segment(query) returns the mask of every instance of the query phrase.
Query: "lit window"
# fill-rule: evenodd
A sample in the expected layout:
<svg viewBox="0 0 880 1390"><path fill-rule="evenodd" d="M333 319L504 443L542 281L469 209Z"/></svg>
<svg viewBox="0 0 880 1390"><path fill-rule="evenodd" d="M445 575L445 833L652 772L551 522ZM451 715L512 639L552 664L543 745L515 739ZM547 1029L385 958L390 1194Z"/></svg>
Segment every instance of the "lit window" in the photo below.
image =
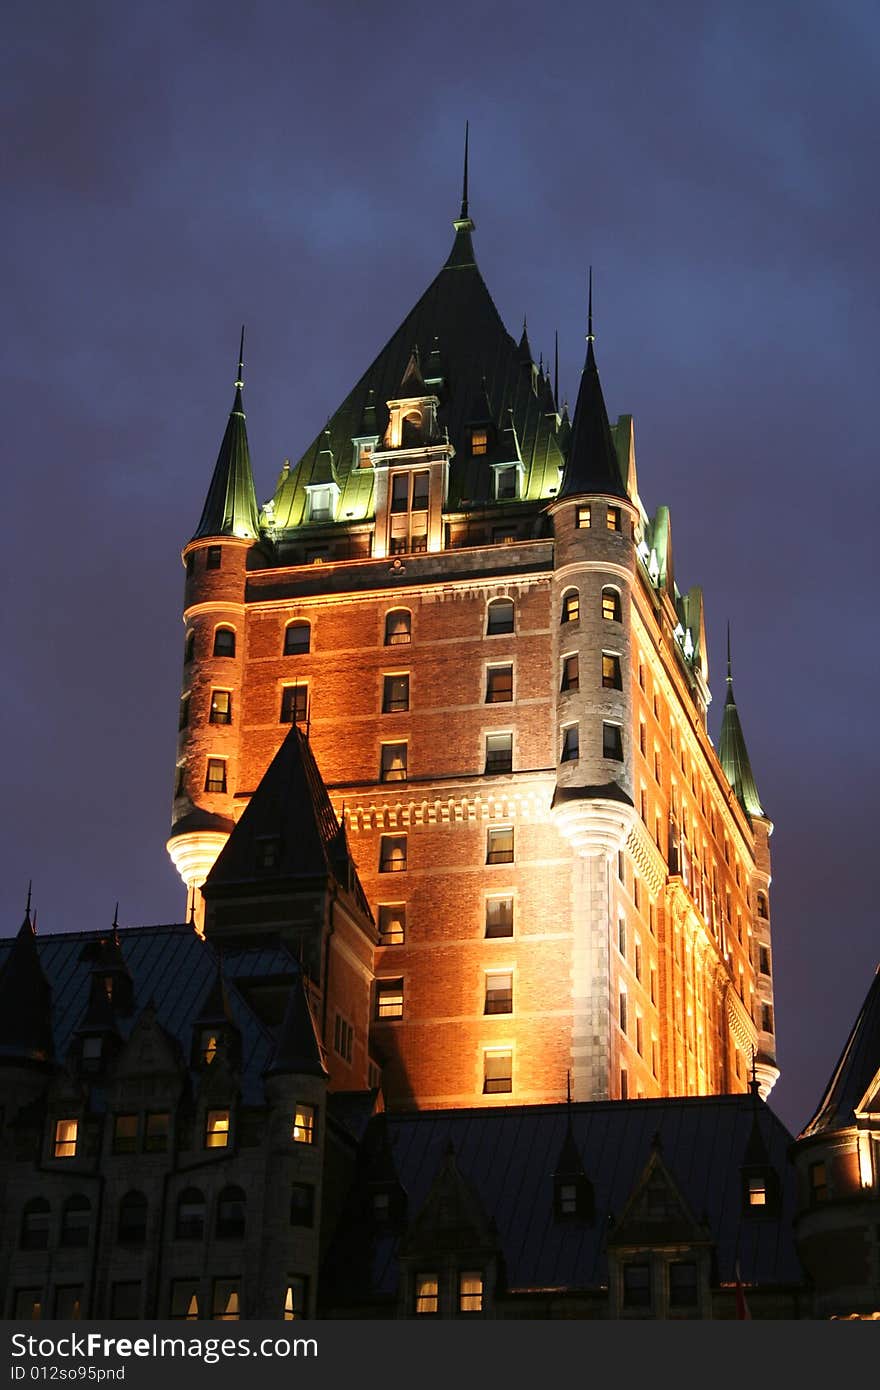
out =
<svg viewBox="0 0 880 1390"><path fill-rule="evenodd" d="M411 631L412 619L409 610L399 609L390 611L386 614L385 625L385 645L407 644L411 642Z"/></svg>
<svg viewBox="0 0 880 1390"><path fill-rule="evenodd" d="M219 627L215 630L213 652L214 657L234 657L236 649L236 635L233 629L226 627Z"/></svg>
<svg viewBox="0 0 880 1390"><path fill-rule="evenodd" d="M218 545L214 545L207 548L206 559L206 569L215 569L221 567L222 555L222 547Z"/></svg>
<svg viewBox="0 0 880 1390"><path fill-rule="evenodd" d="M307 621L296 621L286 625L284 639L284 655L308 654L310 650L311 627Z"/></svg>
<svg viewBox="0 0 880 1390"><path fill-rule="evenodd" d="M209 722L215 724L231 724L231 692L223 690L213 690L211 698Z"/></svg>
<svg viewBox="0 0 880 1390"><path fill-rule="evenodd" d="M382 904L378 910L379 944L383 946L398 945L403 944L405 937L405 914L406 910L404 904Z"/></svg>
<svg viewBox="0 0 880 1390"><path fill-rule="evenodd" d="M579 687L579 663L577 653L563 657L561 688L561 693L577 691Z"/></svg>
<svg viewBox="0 0 880 1390"><path fill-rule="evenodd" d="M407 869L407 839L406 835L398 836L382 835L380 839L380 853L379 872L401 872Z"/></svg>
<svg viewBox="0 0 880 1390"><path fill-rule="evenodd" d="M495 468L496 500L511 500L516 498L518 494L518 468L514 465L509 467Z"/></svg>
<svg viewBox="0 0 880 1390"><path fill-rule="evenodd" d="M608 507L606 514L606 528L610 531L620 532L621 528L621 509L618 507Z"/></svg>
<svg viewBox="0 0 880 1390"><path fill-rule="evenodd" d="M415 1311L417 1315L436 1314L439 1310L439 1277L435 1274L417 1274L416 1279Z"/></svg>
<svg viewBox="0 0 880 1390"><path fill-rule="evenodd" d="M407 777L407 746L405 742L390 744L383 744L381 748L380 779L383 782L406 781Z"/></svg>
<svg viewBox="0 0 880 1390"><path fill-rule="evenodd" d="M307 722L308 716L308 686L303 684L291 686L285 686L282 690L280 717L280 722L301 724Z"/></svg>
<svg viewBox="0 0 880 1390"><path fill-rule="evenodd" d="M206 792L225 793L227 788L226 773L226 760L217 758L208 758L205 787Z"/></svg>
<svg viewBox="0 0 880 1390"><path fill-rule="evenodd" d="M475 429L471 431L471 451L472 455L486 455L488 447L488 431L484 429Z"/></svg>
<svg viewBox="0 0 880 1390"><path fill-rule="evenodd" d="M146 1152L163 1152L167 1151L170 1132L170 1114L166 1112L156 1112L147 1114L145 1131L144 1148Z"/></svg>
<svg viewBox="0 0 880 1390"><path fill-rule="evenodd" d="M203 1030L201 1034L199 1050L202 1061L204 1065L210 1065L216 1057L218 1046L218 1036L214 1030Z"/></svg>
<svg viewBox="0 0 880 1390"><path fill-rule="evenodd" d="M314 1204L315 1190L313 1184L301 1183L292 1183L291 1192L290 1225L312 1227L314 1223Z"/></svg>
<svg viewBox="0 0 880 1390"><path fill-rule="evenodd" d="M230 1125L230 1115L228 1110L212 1110L207 1112L205 1132L205 1148L224 1148L228 1146Z"/></svg>
<svg viewBox="0 0 880 1390"><path fill-rule="evenodd" d="M409 707L409 675L386 675L383 679L383 693L382 712L387 713L407 711Z"/></svg>
<svg viewBox="0 0 880 1390"><path fill-rule="evenodd" d="M512 1012L513 1004L513 976L511 971L486 973L484 1014L508 1014Z"/></svg>
<svg viewBox="0 0 880 1390"><path fill-rule="evenodd" d="M372 466L373 456L373 445L370 443L360 443L358 449L358 467L365 468Z"/></svg>
<svg viewBox="0 0 880 1390"><path fill-rule="evenodd" d="M698 1300L697 1266L695 1261L672 1261L669 1266L669 1303L671 1308L686 1307L696 1307Z"/></svg>
<svg viewBox="0 0 880 1390"><path fill-rule="evenodd" d="M513 935L513 897L508 895L490 898L486 899L485 936L489 938L508 937Z"/></svg>
<svg viewBox="0 0 880 1390"><path fill-rule="evenodd" d="M484 1067L483 1094L489 1094L511 1093L512 1089L512 1053L509 1049L484 1052Z"/></svg>
<svg viewBox="0 0 880 1390"><path fill-rule="evenodd" d="M212 1314L213 1319L228 1321L240 1320L241 1313L240 1302L240 1289L238 1280L218 1279L214 1281L213 1291Z"/></svg>
<svg viewBox="0 0 880 1390"><path fill-rule="evenodd" d="M487 864L510 863L514 862L514 832L512 827L504 828L490 828L487 833Z"/></svg>
<svg viewBox="0 0 880 1390"><path fill-rule="evenodd" d="M194 655L195 639L195 634L194 630L190 630L186 635L185 643L184 664L189 664L192 660Z"/></svg>
<svg viewBox="0 0 880 1390"><path fill-rule="evenodd" d="M572 725L563 729L563 733L561 755L561 762L573 760L578 760L579 754L579 734L577 725Z"/></svg>
<svg viewBox="0 0 880 1390"><path fill-rule="evenodd" d="M138 1114L122 1114L114 1116L113 1145L113 1153L118 1154L135 1152L137 1147L138 1125Z"/></svg>
<svg viewBox="0 0 880 1390"><path fill-rule="evenodd" d="M575 589L563 595L561 621L563 624L579 621L579 593Z"/></svg>
<svg viewBox="0 0 880 1390"><path fill-rule="evenodd" d="M767 1194L766 1181L763 1175L750 1175L747 1184L748 1206L753 1207L764 1207L767 1203Z"/></svg>
<svg viewBox="0 0 880 1390"><path fill-rule="evenodd" d="M620 954L624 957L626 956L627 936L626 927L626 921L624 917L618 918L618 949Z"/></svg>
<svg viewBox="0 0 880 1390"><path fill-rule="evenodd" d="M513 701L513 668L511 664L506 666L488 667L487 672L486 697L486 703L506 702Z"/></svg>
<svg viewBox="0 0 880 1390"><path fill-rule="evenodd" d="M295 1108L291 1136L295 1143L312 1145L315 1141L315 1108L307 1104L297 1104Z"/></svg>
<svg viewBox="0 0 880 1390"><path fill-rule="evenodd" d="M376 1015L379 1020L403 1018L403 978L381 979L376 981Z"/></svg>
<svg viewBox="0 0 880 1390"><path fill-rule="evenodd" d="M307 1280L305 1276L289 1276L283 1303L283 1320L288 1321L306 1317L307 1301Z"/></svg>
<svg viewBox="0 0 880 1390"><path fill-rule="evenodd" d="M615 589L606 587L602 591L602 616L604 620L621 622L621 608L619 592Z"/></svg>
<svg viewBox="0 0 880 1390"><path fill-rule="evenodd" d="M42 1316L42 1290L35 1288L28 1288L15 1290L13 1302L13 1316L18 1320L40 1320Z"/></svg>
<svg viewBox="0 0 880 1390"><path fill-rule="evenodd" d="M73 1157L76 1155L78 1127L78 1119L63 1119L56 1122L54 1144L54 1154L55 1158Z"/></svg>
<svg viewBox="0 0 880 1390"><path fill-rule="evenodd" d="M608 723L603 723L603 758L619 761L623 760L622 732L620 726Z"/></svg>
<svg viewBox="0 0 880 1390"><path fill-rule="evenodd" d="M482 1312L483 1286L482 1274L478 1272L466 1272L459 1275L459 1312L464 1313Z"/></svg>
<svg viewBox="0 0 880 1390"><path fill-rule="evenodd" d="M577 508L576 525L576 529L589 529L591 525L591 509L590 505L582 505Z"/></svg>
<svg viewBox="0 0 880 1390"><path fill-rule="evenodd" d="M602 657L602 687L620 690L622 686L620 661L619 656L603 652Z"/></svg>
<svg viewBox="0 0 880 1390"><path fill-rule="evenodd" d="M486 774L508 773L512 771L512 745L513 737L512 733L496 733L486 735L485 770Z"/></svg>
<svg viewBox="0 0 880 1390"><path fill-rule="evenodd" d="M505 598L490 601L487 613L487 635L496 635L514 633L515 615L513 600Z"/></svg>
<svg viewBox="0 0 880 1390"><path fill-rule="evenodd" d="M171 1318L179 1320L199 1320L198 1282L191 1280L172 1280L171 1293Z"/></svg>
<svg viewBox="0 0 880 1390"><path fill-rule="evenodd" d="M829 1194L826 1165L821 1161L810 1164L809 1177L810 1199L811 1203L816 1204L828 1201Z"/></svg>

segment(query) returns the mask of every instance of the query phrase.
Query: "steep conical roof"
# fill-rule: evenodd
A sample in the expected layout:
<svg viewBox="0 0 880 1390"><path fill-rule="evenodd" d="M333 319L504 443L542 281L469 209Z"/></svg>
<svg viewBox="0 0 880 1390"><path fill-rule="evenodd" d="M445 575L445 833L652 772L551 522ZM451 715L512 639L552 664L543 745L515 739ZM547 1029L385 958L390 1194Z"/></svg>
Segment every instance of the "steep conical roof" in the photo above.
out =
<svg viewBox="0 0 880 1390"><path fill-rule="evenodd" d="M591 287L586 360L581 376L573 420L566 467L558 496L565 497L597 493L626 499L627 495L610 427L593 348Z"/></svg>
<svg viewBox="0 0 880 1390"><path fill-rule="evenodd" d="M722 768L741 806L749 817L764 815L752 770L734 697L729 642L728 638L727 694L723 713L719 747L719 756Z"/></svg>
<svg viewBox="0 0 880 1390"><path fill-rule="evenodd" d="M274 1053L265 1075L302 1074L323 1077L327 1074L314 1020L300 976L292 986L284 1018L279 1030Z"/></svg>
<svg viewBox="0 0 880 1390"><path fill-rule="evenodd" d="M868 993L820 1103L813 1117L802 1132L802 1138L847 1127L855 1123L855 1110L865 1098L872 1084L880 1088L880 967L879 965Z"/></svg>
<svg viewBox="0 0 880 1390"><path fill-rule="evenodd" d="M242 399L243 375L243 329L234 400L200 521L192 539L228 536L256 539L259 535L259 516L251 466Z"/></svg>
<svg viewBox="0 0 880 1390"><path fill-rule="evenodd" d="M49 1062L53 1056L53 1041L51 1021L51 991L40 964L35 934L28 905L24 919L0 977L0 1061Z"/></svg>

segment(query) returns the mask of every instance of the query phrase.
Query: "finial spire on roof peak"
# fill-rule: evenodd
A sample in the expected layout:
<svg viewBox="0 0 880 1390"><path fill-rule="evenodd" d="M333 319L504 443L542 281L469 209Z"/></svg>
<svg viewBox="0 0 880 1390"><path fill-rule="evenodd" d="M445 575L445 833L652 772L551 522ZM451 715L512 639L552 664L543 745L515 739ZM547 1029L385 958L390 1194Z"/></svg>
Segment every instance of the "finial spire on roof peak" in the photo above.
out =
<svg viewBox="0 0 880 1390"><path fill-rule="evenodd" d="M726 678L728 685L732 687L732 674L731 651L730 623L728 620L727 627L727 674Z"/></svg>
<svg viewBox="0 0 880 1390"><path fill-rule="evenodd" d="M555 330L554 347L554 402L558 412L559 407L559 362L558 339L558 329Z"/></svg>
<svg viewBox="0 0 880 1390"><path fill-rule="evenodd" d="M592 267L590 264L588 275L588 328L587 339L588 343L592 343L594 339L592 316Z"/></svg>
<svg viewBox="0 0 880 1390"><path fill-rule="evenodd" d="M241 333L237 377L235 383L237 390L241 390L244 384L243 377L243 353L245 328L242 324Z"/></svg>
<svg viewBox="0 0 880 1390"><path fill-rule="evenodd" d="M26 905L26 916L29 917L31 912L32 890L32 880L29 880L28 885Z"/></svg>
<svg viewBox="0 0 880 1390"><path fill-rule="evenodd" d="M464 160L462 202L461 203L460 220L467 220L469 217L468 206L468 158L469 136L469 122L466 119Z"/></svg>

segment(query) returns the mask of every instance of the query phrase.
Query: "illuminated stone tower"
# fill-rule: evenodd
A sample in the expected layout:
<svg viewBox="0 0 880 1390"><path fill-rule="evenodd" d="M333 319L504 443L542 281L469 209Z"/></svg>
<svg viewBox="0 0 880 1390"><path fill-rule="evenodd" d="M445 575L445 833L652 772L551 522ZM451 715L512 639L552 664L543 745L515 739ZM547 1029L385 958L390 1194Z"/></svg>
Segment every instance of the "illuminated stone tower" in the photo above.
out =
<svg viewBox="0 0 880 1390"><path fill-rule="evenodd" d="M257 510L242 407L241 376L201 521L186 549L185 664L170 854L188 886L200 886L294 721L303 730L348 840L375 923L371 1020L363 1019L390 1106L469 1106L562 1100L570 1072L574 1099L746 1090L753 1058L765 1094L776 1078L768 903L770 826L759 803L729 683L720 759L707 733L708 664L701 592L675 585L669 510L646 511L637 485L632 417L609 422L597 369L590 312L586 362L571 423L543 364L535 365L525 328L518 342L506 331L475 261L466 179L452 250L436 277L294 467L284 464L271 500Z"/></svg>

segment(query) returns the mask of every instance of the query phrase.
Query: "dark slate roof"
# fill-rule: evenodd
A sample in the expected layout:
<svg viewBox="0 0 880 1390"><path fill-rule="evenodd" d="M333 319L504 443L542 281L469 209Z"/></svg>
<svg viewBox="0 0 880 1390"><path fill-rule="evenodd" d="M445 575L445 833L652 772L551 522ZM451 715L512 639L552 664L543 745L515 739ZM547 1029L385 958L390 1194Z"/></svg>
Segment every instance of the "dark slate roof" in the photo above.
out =
<svg viewBox="0 0 880 1390"><path fill-rule="evenodd" d="M133 982L134 1006L130 1015L116 1017L116 1028L123 1040L128 1037L142 1010L152 1002L159 1024L179 1043L182 1064L188 1067L194 1027L217 982L217 958L214 950L185 923L166 926L125 928L119 931L122 955ZM271 1059L275 1041L270 1030L249 1006L242 988L248 980L279 975L291 981L298 975L298 963L284 947L261 945L252 949L223 951L222 970L231 1018L241 1036L241 1086L245 1103L263 1103L262 1076ZM52 993L52 1024L56 1057L62 1060L88 1005L93 964L88 948L107 934L98 932L70 932L36 937L39 962ZM0 940L0 969L13 952L13 942Z"/></svg>
<svg viewBox="0 0 880 1390"><path fill-rule="evenodd" d="M728 656L727 693L723 714L719 745L719 759L723 770L740 804L748 816L764 816L745 741L734 696L730 660Z"/></svg>
<svg viewBox="0 0 880 1390"><path fill-rule="evenodd" d="M472 404L486 386L497 430L507 428L511 410L525 470L524 499L535 501L557 487L564 460L557 438L557 420L546 415L545 404L534 391L531 360L523 364L518 346L505 328L474 259L470 218L458 223L453 247L446 263L329 421L330 440L341 494L337 516L358 519L372 514L373 469L353 467L352 439L365 434L365 412L375 405L375 433L383 435L388 421L387 401L398 398L414 347L420 349L422 370L430 391L439 394L438 426L447 429L456 453L450 469L448 510L492 498L492 477L485 456L471 456L468 429ZM313 481L320 451L327 446L323 428L294 468L282 473L274 499L274 525L281 530L302 524L305 513L305 485ZM435 373L442 374L442 384L432 385Z"/></svg>
<svg viewBox="0 0 880 1390"><path fill-rule="evenodd" d="M208 898L214 890L225 885L253 882L265 884L292 879L323 879L333 876L354 894L367 916L370 912L347 843L345 833L336 816L308 740L297 725L293 724L208 875L203 891ZM260 842L277 838L279 851L273 869L262 869L259 854Z"/></svg>
<svg viewBox="0 0 880 1390"><path fill-rule="evenodd" d="M266 1075L299 1074L326 1077L327 1073L314 1019L301 978L292 987L284 1018L280 1027L275 1048Z"/></svg>
<svg viewBox="0 0 880 1390"><path fill-rule="evenodd" d="M199 524L192 539L229 536L259 538L259 515L253 479L242 399L242 364L240 360L233 405L226 428Z"/></svg>
<svg viewBox="0 0 880 1390"><path fill-rule="evenodd" d="M872 984L816 1112L799 1137L806 1138L854 1125L856 1121L854 1112L880 1071L880 965L878 965Z"/></svg>
<svg viewBox="0 0 880 1390"><path fill-rule="evenodd" d="M589 336L585 365L581 376L571 431L567 463L559 495L569 497L595 493L627 499L627 493L606 409L594 353L592 336Z"/></svg>
<svg viewBox="0 0 880 1390"><path fill-rule="evenodd" d="M16 937L7 947L5 958L0 957L0 1059L41 1063L51 1061L53 1054L53 1034L49 1016L51 1004L51 990L41 964L34 930L29 910Z"/></svg>
<svg viewBox="0 0 880 1390"><path fill-rule="evenodd" d="M591 1289L608 1283L606 1239L612 1220L620 1219L646 1168L656 1135L660 1138L664 1163L696 1220L707 1225L716 1250L718 1282L733 1283L737 1259L745 1283L784 1284L803 1280L791 1232L795 1203L794 1171L787 1158L792 1136L762 1102L759 1119L769 1160L781 1180L781 1208L778 1216L743 1215L741 1167L752 1132L754 1099L747 1094L620 1102L601 1102L385 1115L397 1172L406 1194L410 1219L421 1210L452 1143L458 1167L498 1229L509 1289ZM375 1297L393 1298L397 1285L398 1236L375 1232L370 1243L363 1221L344 1219L330 1261L335 1273L334 1307ZM574 1141L595 1191L595 1221L588 1225L554 1219L553 1174L566 1138L569 1115Z"/></svg>

